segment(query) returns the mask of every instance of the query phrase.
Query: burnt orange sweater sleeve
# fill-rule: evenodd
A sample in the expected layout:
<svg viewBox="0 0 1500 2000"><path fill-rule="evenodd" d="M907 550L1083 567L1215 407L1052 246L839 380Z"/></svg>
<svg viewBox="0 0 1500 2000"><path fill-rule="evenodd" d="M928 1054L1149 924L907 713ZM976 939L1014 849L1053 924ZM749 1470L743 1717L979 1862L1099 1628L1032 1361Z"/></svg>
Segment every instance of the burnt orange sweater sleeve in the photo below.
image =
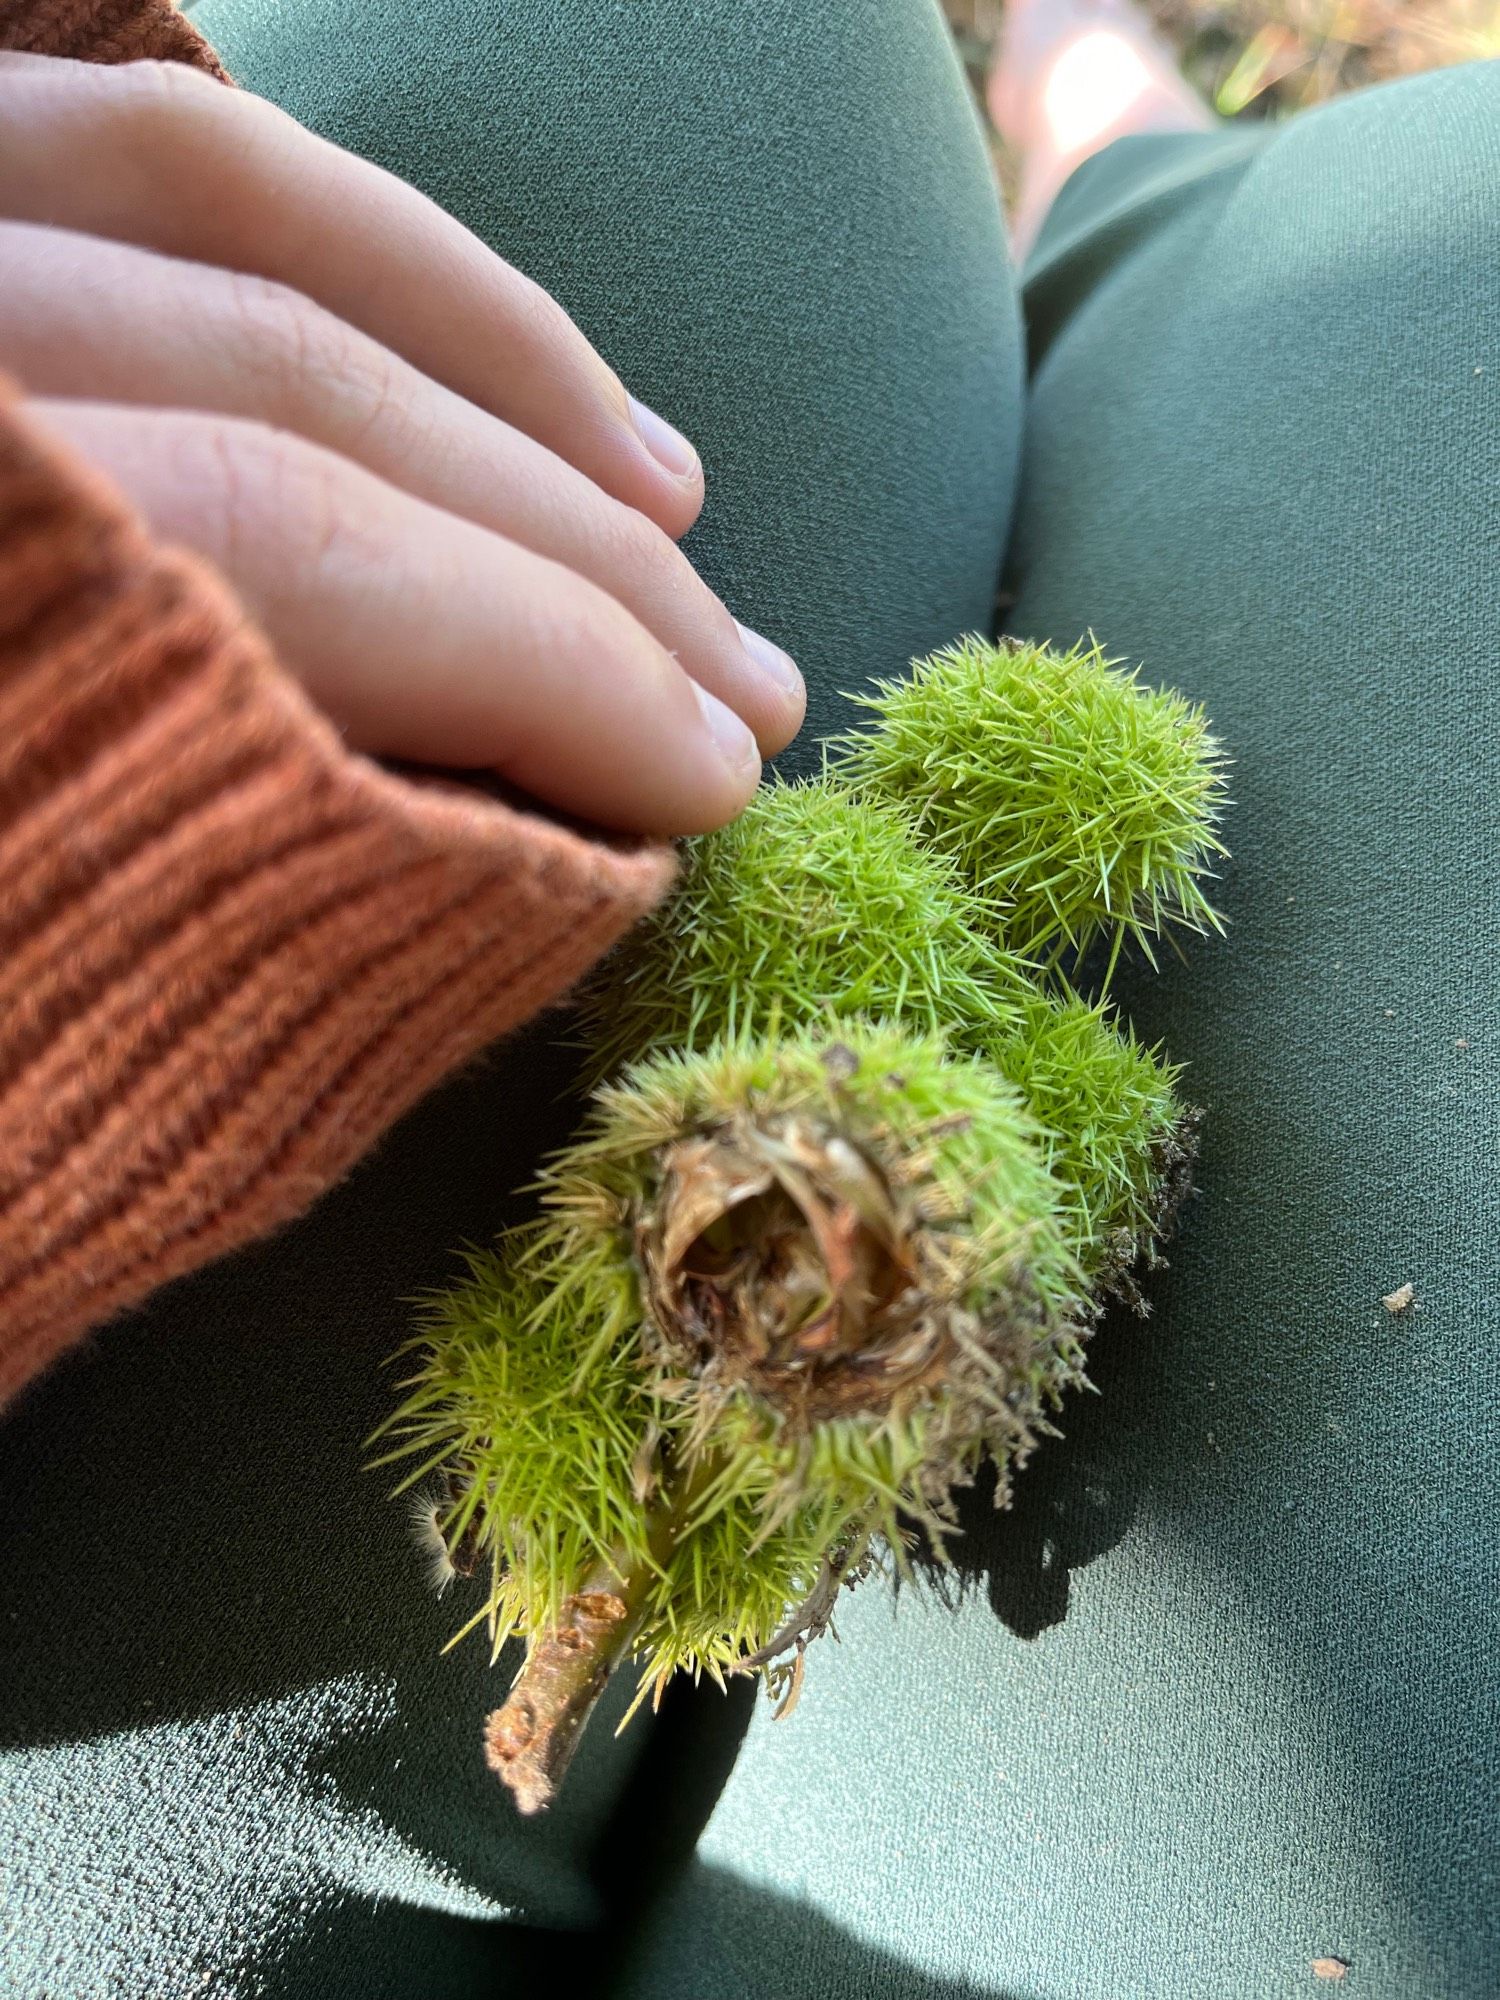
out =
<svg viewBox="0 0 1500 2000"><path fill-rule="evenodd" d="M116 494L27 420L13 386L0 381L0 1404L84 1331L162 1284L299 1214L440 1078L562 992L662 893L672 873L667 851L597 842L461 787L413 783L347 751L208 567L155 544ZM0 22L0 46L118 59L165 54L212 64L199 37L162 0L46 0Z"/></svg>
<svg viewBox="0 0 1500 2000"><path fill-rule="evenodd" d="M226 74L210 45L170 0L7 0L4 17L0 17L0 48L109 63L146 59L186 61L224 80Z"/></svg>

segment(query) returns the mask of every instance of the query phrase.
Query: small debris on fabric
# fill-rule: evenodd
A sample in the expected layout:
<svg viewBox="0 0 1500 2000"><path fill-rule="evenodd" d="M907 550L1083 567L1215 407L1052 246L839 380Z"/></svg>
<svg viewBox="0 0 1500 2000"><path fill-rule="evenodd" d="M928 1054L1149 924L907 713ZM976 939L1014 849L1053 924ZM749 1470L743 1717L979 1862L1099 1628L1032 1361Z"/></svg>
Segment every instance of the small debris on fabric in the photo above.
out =
<svg viewBox="0 0 1500 2000"><path fill-rule="evenodd" d="M1350 1969L1350 1962L1336 1956L1329 1955L1314 1958L1311 1963L1311 1968L1316 1978L1327 1981L1342 1981Z"/></svg>
<svg viewBox="0 0 1500 2000"><path fill-rule="evenodd" d="M1388 1312L1394 1316L1404 1313L1412 1306L1415 1300L1415 1292L1414 1285L1408 1282L1382 1298L1382 1302Z"/></svg>

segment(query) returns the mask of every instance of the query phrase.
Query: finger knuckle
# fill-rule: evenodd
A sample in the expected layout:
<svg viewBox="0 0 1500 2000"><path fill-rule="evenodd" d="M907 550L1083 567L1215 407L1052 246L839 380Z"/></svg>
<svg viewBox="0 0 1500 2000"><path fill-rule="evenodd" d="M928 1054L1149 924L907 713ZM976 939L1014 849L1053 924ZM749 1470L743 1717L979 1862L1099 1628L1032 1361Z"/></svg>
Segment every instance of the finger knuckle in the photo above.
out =
<svg viewBox="0 0 1500 2000"><path fill-rule="evenodd" d="M98 104L100 135L108 130L119 163L148 186L169 188L191 206L210 203L226 214L243 206L244 186L254 182L254 163L262 154L268 128L286 121L274 108L245 91L235 89L184 63L168 61L130 62L104 74L114 79L102 88Z"/></svg>
<svg viewBox="0 0 1500 2000"><path fill-rule="evenodd" d="M302 325L296 391L301 408L314 401L322 413L323 429L333 428L340 448L358 457L376 434L384 431L401 437L409 447L415 439L402 383L407 373L397 358L373 340L326 313L315 308Z"/></svg>
<svg viewBox="0 0 1500 2000"><path fill-rule="evenodd" d="M100 109L109 111L118 127L144 145L164 147L200 130L204 119L223 107L220 102L231 94L219 82L186 64L171 61L145 60L121 65L99 67L91 86L97 93Z"/></svg>
<svg viewBox="0 0 1500 2000"><path fill-rule="evenodd" d="M343 534L346 509L340 503L337 461L294 435L264 423L226 418L205 418L198 438L204 464L203 495L214 516L208 527L227 567L234 570L252 549L273 551L278 563L301 574L321 567Z"/></svg>
<svg viewBox="0 0 1500 2000"><path fill-rule="evenodd" d="M311 578L362 547L361 513L351 502L344 465L335 455L284 432L267 431L267 480L277 521L286 528L286 560L300 577Z"/></svg>
<svg viewBox="0 0 1500 2000"><path fill-rule="evenodd" d="M552 357L581 362L592 352L587 341L563 306L539 283L511 267L507 267L510 315L513 333L532 350Z"/></svg>
<svg viewBox="0 0 1500 2000"><path fill-rule="evenodd" d="M270 412L278 413L289 391L301 378L312 336L308 323L310 309L307 302L285 285L254 273L235 271L223 274L228 309L222 336L232 347L236 366L249 373L262 391Z"/></svg>
<svg viewBox="0 0 1500 2000"><path fill-rule="evenodd" d="M232 574L238 567L245 550L260 534L267 511L262 495L265 456L257 426L209 416L186 428L192 455L186 470L200 507L200 528L206 546Z"/></svg>
<svg viewBox="0 0 1500 2000"><path fill-rule="evenodd" d="M547 609L548 643L555 657L571 662L587 675L601 672L627 677L641 698L653 697L672 670L670 660L631 613L604 590L579 578L568 576L568 587L553 594Z"/></svg>
<svg viewBox="0 0 1500 2000"><path fill-rule="evenodd" d="M691 621L697 629L721 619L726 633L732 621L694 570L691 563L669 536L645 515L622 503L614 503L603 531L611 568L615 573L630 577L660 611L671 611L676 621Z"/></svg>
<svg viewBox="0 0 1500 2000"><path fill-rule="evenodd" d="M379 423L393 396L392 370L384 351L332 314L288 286L252 274L234 273L229 278L231 323L236 359L255 384L257 405L271 422L293 429L325 432L334 416L343 441L356 443Z"/></svg>
<svg viewBox="0 0 1500 2000"><path fill-rule="evenodd" d="M209 85L209 80L177 63L147 59L118 65L44 57L0 72L0 93L7 97L19 131L76 141L93 151L111 150L137 155L142 163L155 167L185 97Z"/></svg>
<svg viewBox="0 0 1500 2000"><path fill-rule="evenodd" d="M611 568L624 575L661 584L675 581L672 558L677 553L667 538L647 517L623 503L611 502L599 529Z"/></svg>

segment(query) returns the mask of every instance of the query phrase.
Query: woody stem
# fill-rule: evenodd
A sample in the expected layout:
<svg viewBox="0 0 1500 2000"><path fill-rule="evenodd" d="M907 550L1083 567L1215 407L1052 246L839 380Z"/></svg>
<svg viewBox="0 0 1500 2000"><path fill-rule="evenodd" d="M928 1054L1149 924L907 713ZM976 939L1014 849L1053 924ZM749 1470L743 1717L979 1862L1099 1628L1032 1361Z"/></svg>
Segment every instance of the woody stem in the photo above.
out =
<svg viewBox="0 0 1500 2000"><path fill-rule="evenodd" d="M511 1791L522 1814L534 1814L550 1804L574 1754L583 1731L614 1670L629 1651L637 1633L647 1597L699 1497L717 1471L717 1460L710 1454L691 1471L676 1491L660 1494L649 1523L648 1555L634 1562L600 1563L563 1605L556 1622L531 1640L525 1661L505 1703L488 1718L485 1733L486 1762Z"/></svg>
<svg viewBox="0 0 1500 2000"><path fill-rule="evenodd" d="M524 1664L504 1704L489 1717L485 1732L486 1761L511 1791L522 1814L534 1814L550 1804L570 1762L587 1721L634 1634L651 1572L644 1563L622 1577L603 1565L562 1606L557 1621L532 1641Z"/></svg>

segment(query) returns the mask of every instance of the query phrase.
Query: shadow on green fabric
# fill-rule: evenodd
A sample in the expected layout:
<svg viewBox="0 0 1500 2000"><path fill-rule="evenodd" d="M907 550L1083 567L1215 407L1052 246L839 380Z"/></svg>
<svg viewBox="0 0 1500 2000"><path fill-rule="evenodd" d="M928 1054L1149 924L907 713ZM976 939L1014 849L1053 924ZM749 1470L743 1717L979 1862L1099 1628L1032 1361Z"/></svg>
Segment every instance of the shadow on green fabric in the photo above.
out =
<svg viewBox="0 0 1500 2000"><path fill-rule="evenodd" d="M698 2000L762 2000L762 1996L781 1995L790 2000L909 2000L1029 2000L1025 1994L966 1978L931 1974L893 1952L882 1951L811 1904L772 1895L738 1880L729 1871L698 1865L690 1870L682 1886L711 1936L698 1963L697 1986L691 1947L684 1949L680 1986L674 1985L673 1995L694 1993ZM786 1839L795 1843L795 1824L789 1818ZM621 1972L627 1983L635 1971L627 1961Z"/></svg>
<svg viewBox="0 0 1500 2000"><path fill-rule="evenodd" d="M1116 1547L1130 1530L1146 1470L1132 1454L1128 1440L1139 1433L1158 1386L1139 1339L1139 1323L1123 1313L1114 1315L1098 1330L1090 1349L1089 1376L1099 1395L1074 1392L1061 1416L1062 1437L1046 1440L1016 1479L1008 1507L996 1509L994 1469L987 1464L958 1502L959 1533L947 1543L947 1564L924 1561L921 1574L941 1600L956 1603L979 1590L1002 1625L1018 1639L1031 1640L1062 1623L1069 1612L1072 1575Z"/></svg>

